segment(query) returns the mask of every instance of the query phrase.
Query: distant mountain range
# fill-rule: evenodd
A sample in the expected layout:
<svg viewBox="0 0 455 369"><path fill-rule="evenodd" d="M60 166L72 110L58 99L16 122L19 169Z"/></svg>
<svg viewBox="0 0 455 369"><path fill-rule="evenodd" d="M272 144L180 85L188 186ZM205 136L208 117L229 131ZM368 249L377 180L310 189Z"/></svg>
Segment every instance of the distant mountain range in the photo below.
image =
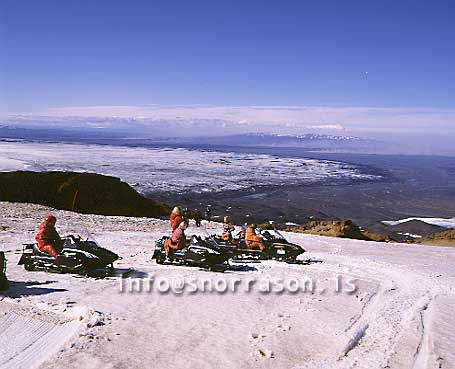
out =
<svg viewBox="0 0 455 369"><path fill-rule="evenodd" d="M300 148L308 150L364 152L383 152L388 148L388 144L383 142L369 139L352 136L318 134L290 135L263 133L245 133L232 135L201 137L170 138L150 139L127 139L130 143L134 142L137 145L145 145L151 142L163 144L184 144L214 146L249 147L277 147Z"/></svg>
<svg viewBox="0 0 455 369"><path fill-rule="evenodd" d="M301 135L293 135L266 133L245 133L215 136L174 137L169 129L170 138L163 135L154 135L147 132L140 136L137 131L131 132L125 130L70 127L72 128L39 127L28 128L8 125L0 126L0 138L9 139L43 140L98 143L105 144L133 145L137 146L160 145L170 144L175 145L181 144L215 146L266 147L296 147L311 150L334 151L373 152L384 152L389 144L380 141L352 136L310 133Z"/></svg>
<svg viewBox="0 0 455 369"><path fill-rule="evenodd" d="M201 137L197 138L198 142L210 143L219 145L222 144L227 144L253 146L263 145L266 146L299 146L315 143L318 145L324 142L365 142L370 140L363 139L358 137L335 135L317 134L291 135L260 133L244 133L246 134L241 134L213 137Z"/></svg>

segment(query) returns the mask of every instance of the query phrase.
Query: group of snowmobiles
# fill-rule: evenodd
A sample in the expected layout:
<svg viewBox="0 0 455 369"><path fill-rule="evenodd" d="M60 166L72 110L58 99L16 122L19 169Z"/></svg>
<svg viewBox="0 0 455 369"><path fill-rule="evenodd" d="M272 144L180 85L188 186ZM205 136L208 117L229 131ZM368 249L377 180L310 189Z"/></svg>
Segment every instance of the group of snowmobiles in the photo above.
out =
<svg viewBox="0 0 455 369"><path fill-rule="evenodd" d="M229 266L229 262L242 262L266 260L270 259L292 263L297 262L297 257L306 251L300 246L289 242L278 230L264 230L258 229L259 233L263 240L266 249L260 250L251 248L247 246L240 233L226 241L220 236L208 234L204 237L192 234L186 247L172 252L171 259L166 254L164 245L169 236L164 236L156 242L152 258L159 264L165 264L195 266L215 271L225 271ZM23 266L28 271L41 271L59 273L67 273L91 276L106 276L111 273L115 274L114 262L119 259L119 255L98 245L96 241L88 237L84 239L79 236L69 235L62 239L62 246L58 256L54 257L39 249L36 242L23 244L22 253L18 264ZM5 273L6 265L4 253L0 251L0 288L7 288L7 281Z"/></svg>
<svg viewBox="0 0 455 369"><path fill-rule="evenodd" d="M224 271L228 266L230 260L237 262L246 262L258 260L276 260L288 263L295 263L298 256L306 252L301 246L288 242L284 236L277 230L259 230L266 246L264 251L246 247L245 240L238 236L226 241L215 235L203 237L195 235L190 237L188 246L180 250L175 250L170 260L166 258L164 244L168 236L164 236L155 242L155 249L152 257L159 264L169 263L175 265L197 266L215 271ZM119 255L98 245L96 241L82 238L78 236L69 235L63 239L63 247L58 257L55 258L39 250L36 243L29 243L23 244L22 256L19 261L19 265L23 265L27 271L41 271L59 273L67 273L91 276L103 276L115 271L113 263L119 259Z"/></svg>
<svg viewBox="0 0 455 369"><path fill-rule="evenodd" d="M274 260L283 261L287 263L297 263L297 257L305 252L301 246L291 243L277 230L263 230L259 229L259 234L262 236L265 247L264 251L246 246L245 237L242 237L240 231L236 236L226 240L219 236L215 235L208 235L204 237L193 235L190 239L189 245L181 250L175 250L172 254L171 260L166 257L164 245L169 236L164 236L156 242L155 249L153 257L159 265L167 263L172 264L204 267L213 270L221 270L227 266L230 260L237 262L247 262L257 260Z"/></svg>

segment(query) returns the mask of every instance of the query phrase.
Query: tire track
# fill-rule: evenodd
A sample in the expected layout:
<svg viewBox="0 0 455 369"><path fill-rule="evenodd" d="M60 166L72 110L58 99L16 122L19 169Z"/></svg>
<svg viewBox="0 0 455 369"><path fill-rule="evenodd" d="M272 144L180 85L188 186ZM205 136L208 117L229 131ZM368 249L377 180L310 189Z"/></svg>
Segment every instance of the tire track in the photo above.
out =
<svg viewBox="0 0 455 369"><path fill-rule="evenodd" d="M48 359L57 353L67 341L73 337L81 328L85 324L84 320L73 317L61 316L58 314L29 307L27 308L15 304L11 304L0 302L0 312L0 369L30 369L37 368Z"/></svg>
<svg viewBox="0 0 455 369"><path fill-rule="evenodd" d="M390 364L396 353L406 348L400 347L400 340L405 333L409 334L411 322L420 319L421 323L420 337L416 339L417 344L409 355L414 357L414 362L410 363L413 369L426 369L431 362L437 368L442 359L436 356L431 348L431 332L427 327L431 321L431 303L437 290L445 288L435 284L433 280L413 272L405 271L391 264L375 262L367 259L354 259L350 256L326 255L316 255L324 258L326 263L311 266L311 271L348 275L364 280L377 283L380 287L379 293L367 296L359 314L353 317L341 335L345 336L344 345L336 349L339 353L337 362L312 362L311 366L315 368L363 368L367 369L378 368L391 368Z"/></svg>

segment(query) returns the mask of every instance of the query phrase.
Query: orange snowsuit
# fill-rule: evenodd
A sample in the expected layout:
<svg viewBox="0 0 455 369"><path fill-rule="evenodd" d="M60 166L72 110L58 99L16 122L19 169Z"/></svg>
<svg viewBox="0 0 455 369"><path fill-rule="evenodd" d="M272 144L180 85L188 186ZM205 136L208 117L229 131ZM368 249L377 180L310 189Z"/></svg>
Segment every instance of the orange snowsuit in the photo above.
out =
<svg viewBox="0 0 455 369"><path fill-rule="evenodd" d="M170 222L172 229L173 232L177 229L180 223L184 220L182 216L175 213L171 213L170 218Z"/></svg>
<svg viewBox="0 0 455 369"><path fill-rule="evenodd" d="M38 243L38 247L40 251L44 252L49 254L55 258L57 258L58 254L57 249L60 249L62 241L54 226L49 225L47 222L43 222L40 226L40 229L38 233L35 238Z"/></svg>
<svg viewBox="0 0 455 369"><path fill-rule="evenodd" d="M254 228L250 227L249 226L246 230L245 237L245 243L247 247L254 248L258 248L262 251L266 250L265 249L265 246L263 240L264 239L260 236L256 235Z"/></svg>

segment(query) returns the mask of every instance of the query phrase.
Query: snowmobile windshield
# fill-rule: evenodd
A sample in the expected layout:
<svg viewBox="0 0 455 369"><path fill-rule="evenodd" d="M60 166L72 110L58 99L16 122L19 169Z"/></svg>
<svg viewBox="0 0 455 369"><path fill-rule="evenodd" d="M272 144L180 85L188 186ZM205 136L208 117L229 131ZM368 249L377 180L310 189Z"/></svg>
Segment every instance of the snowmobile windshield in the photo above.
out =
<svg viewBox="0 0 455 369"><path fill-rule="evenodd" d="M62 238L69 238L75 241L75 240L88 241L93 242L98 245L98 243L93 235L89 230L85 224L72 224L68 222L58 230Z"/></svg>
<svg viewBox="0 0 455 369"><path fill-rule="evenodd" d="M265 230L260 233L266 238L266 239L278 241L286 241L285 237L277 230Z"/></svg>
<svg viewBox="0 0 455 369"><path fill-rule="evenodd" d="M219 245L216 241L213 236L209 234L209 233L206 228L204 231L205 235L205 240L210 246L215 247L219 247Z"/></svg>
<svg viewBox="0 0 455 369"><path fill-rule="evenodd" d="M286 241L285 237L277 230L272 231L274 232L274 235L275 239L280 240Z"/></svg>

